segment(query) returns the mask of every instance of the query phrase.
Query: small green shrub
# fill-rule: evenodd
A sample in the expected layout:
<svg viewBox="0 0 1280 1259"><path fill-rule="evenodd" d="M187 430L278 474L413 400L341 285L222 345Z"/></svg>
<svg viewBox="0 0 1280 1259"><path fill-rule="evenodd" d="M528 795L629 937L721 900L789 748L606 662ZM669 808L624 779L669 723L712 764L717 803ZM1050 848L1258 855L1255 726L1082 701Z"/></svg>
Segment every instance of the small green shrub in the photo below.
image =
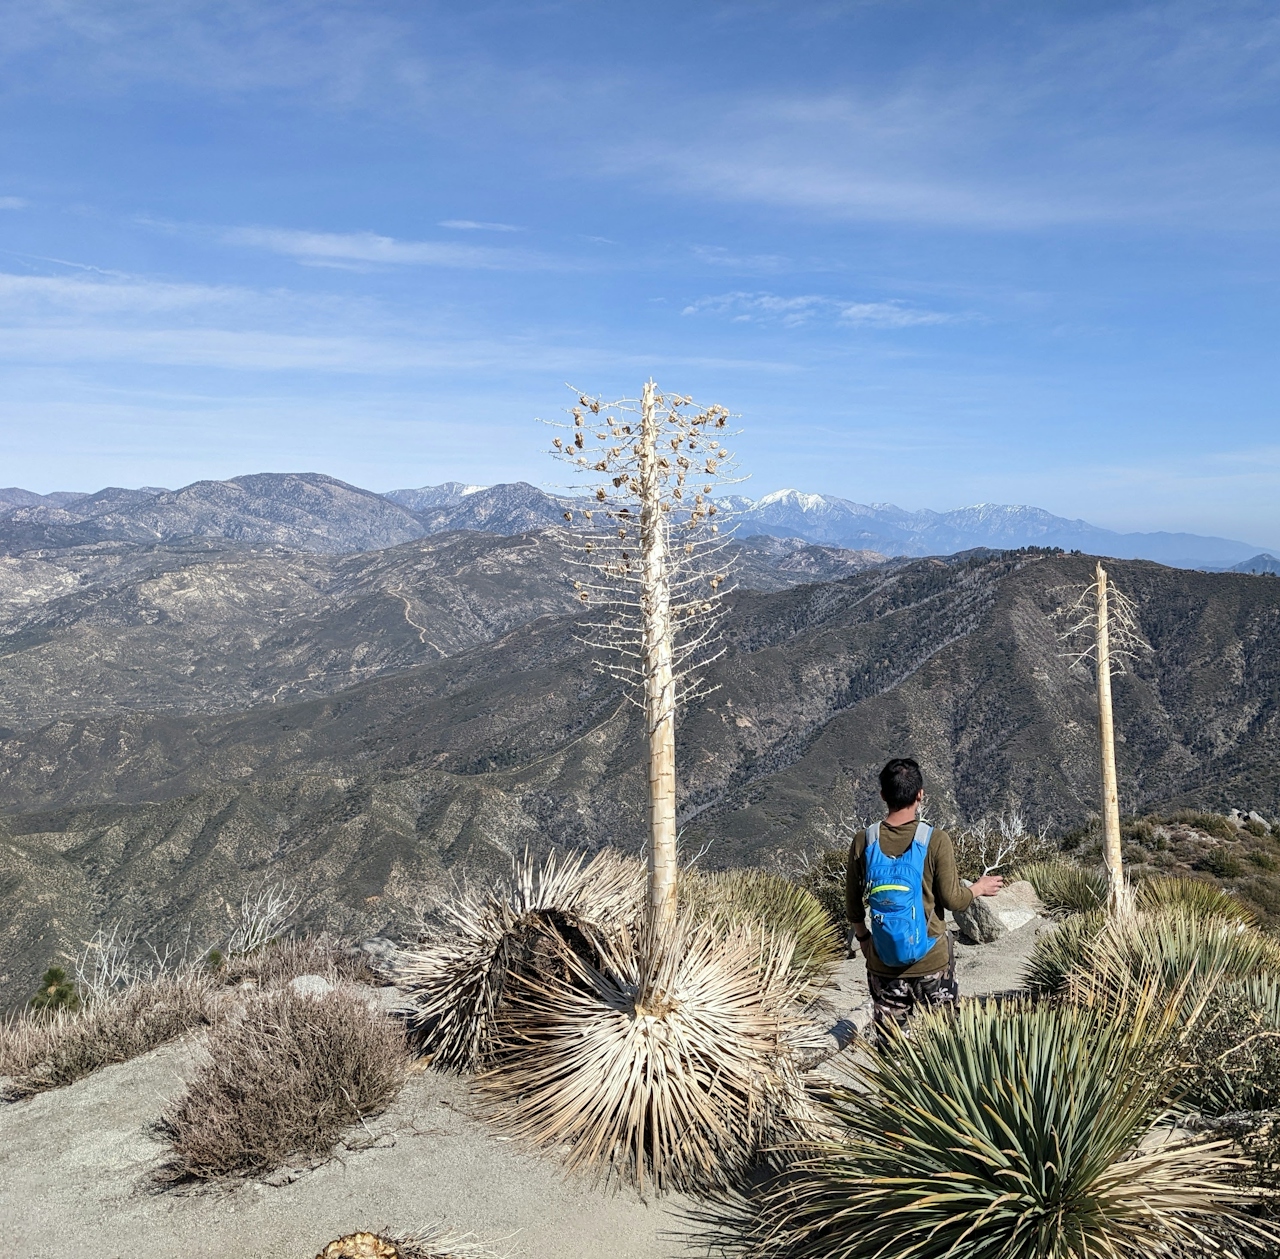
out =
<svg viewBox="0 0 1280 1259"><path fill-rule="evenodd" d="M1271 872L1280 868L1280 863L1273 854L1263 849L1253 849L1247 855L1250 862L1264 870Z"/></svg>
<svg viewBox="0 0 1280 1259"><path fill-rule="evenodd" d="M1234 879L1244 876L1245 866L1238 855L1224 848L1215 848L1201 855L1195 863L1197 868L1220 879Z"/></svg>
<svg viewBox="0 0 1280 1259"><path fill-rule="evenodd" d="M1256 926L1256 915L1236 897L1215 884L1192 878L1173 876L1156 876L1139 881L1134 887L1135 903L1139 909L1158 910L1163 908L1182 909L1194 917L1217 918Z"/></svg>
<svg viewBox="0 0 1280 1259"><path fill-rule="evenodd" d="M1167 817L1167 821L1184 825L1199 830L1208 835L1226 841L1232 841L1238 838L1238 832L1229 820L1223 815L1192 810L1180 810Z"/></svg>
<svg viewBox="0 0 1280 1259"><path fill-rule="evenodd" d="M80 997L75 984L63 967L51 965L42 976L40 990L30 999L29 1006L31 1010L51 1013L60 1010L72 1011L80 1006Z"/></svg>
<svg viewBox="0 0 1280 1259"><path fill-rule="evenodd" d="M1106 927L1106 917L1102 910L1073 914L1050 930L1039 934L1023 969L1022 982L1034 995L1045 996L1064 992L1070 975L1086 964L1089 948Z"/></svg>
<svg viewBox="0 0 1280 1259"><path fill-rule="evenodd" d="M345 1129L383 1111L401 1089L409 1062L402 1029L371 1008L364 994L340 987L320 996L304 996L285 988L254 998L240 1018L221 1020L209 1033L205 1060L182 1094L163 1114L159 1128L170 1144L170 1158L160 1173L161 1181L208 1180L264 1173L294 1158L312 1159L330 1154Z"/></svg>
<svg viewBox="0 0 1280 1259"><path fill-rule="evenodd" d="M826 911L836 930L842 934L848 929L846 902L846 891L848 852L844 848L822 850L795 881L813 895Z"/></svg>
<svg viewBox="0 0 1280 1259"><path fill-rule="evenodd" d="M1265 838L1269 837L1271 833L1270 829L1266 824L1255 819L1249 819L1245 824L1244 829L1256 838Z"/></svg>

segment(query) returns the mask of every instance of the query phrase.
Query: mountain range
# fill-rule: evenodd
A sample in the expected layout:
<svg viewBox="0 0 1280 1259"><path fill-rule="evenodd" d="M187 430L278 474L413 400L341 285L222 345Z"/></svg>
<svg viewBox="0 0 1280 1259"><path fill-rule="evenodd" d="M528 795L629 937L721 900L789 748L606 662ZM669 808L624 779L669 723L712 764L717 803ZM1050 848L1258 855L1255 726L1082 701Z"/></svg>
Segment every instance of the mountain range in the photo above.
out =
<svg viewBox="0 0 1280 1259"><path fill-rule="evenodd" d="M570 495L554 495L522 482L482 487L454 482L377 494L319 474L258 474L221 481L201 481L177 490L108 488L93 494L56 493L44 496L16 488L0 490L0 554L14 555L97 542L165 542L193 538L219 538L250 545L269 545L317 553L344 554L383 548L441 532L471 530L513 535L562 523L565 512L586 501ZM948 555L975 548L1053 547L1121 558L1145 558L1173 566L1218 570L1256 559L1262 549L1255 544L1185 533L1118 533L1027 506L984 504L945 512L904 510L889 504L864 505L837 497L786 489L755 499L731 495L719 499L726 523L737 527L739 537L765 535L892 556Z"/></svg>

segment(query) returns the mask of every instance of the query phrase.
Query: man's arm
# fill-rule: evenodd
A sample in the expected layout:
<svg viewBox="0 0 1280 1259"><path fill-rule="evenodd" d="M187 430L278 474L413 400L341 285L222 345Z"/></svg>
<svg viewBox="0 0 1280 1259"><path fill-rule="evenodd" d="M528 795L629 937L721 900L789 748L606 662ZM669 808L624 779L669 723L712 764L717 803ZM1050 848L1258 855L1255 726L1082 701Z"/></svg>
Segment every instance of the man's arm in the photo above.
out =
<svg viewBox="0 0 1280 1259"><path fill-rule="evenodd" d="M954 913L967 910L975 897L990 896L1000 891L1004 882L1001 876L985 875L966 888L960 881L956 864L953 844L949 835L944 830L935 834L930 846L935 858L935 901L942 907L950 910Z"/></svg>

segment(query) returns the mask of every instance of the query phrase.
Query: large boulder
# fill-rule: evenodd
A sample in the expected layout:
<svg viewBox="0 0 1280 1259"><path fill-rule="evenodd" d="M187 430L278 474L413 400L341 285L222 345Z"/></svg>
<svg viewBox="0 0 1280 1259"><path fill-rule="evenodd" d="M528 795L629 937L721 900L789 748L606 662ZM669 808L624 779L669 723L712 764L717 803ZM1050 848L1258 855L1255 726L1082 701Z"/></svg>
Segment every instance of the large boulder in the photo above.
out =
<svg viewBox="0 0 1280 1259"><path fill-rule="evenodd" d="M1017 880L1006 884L995 896L975 898L969 909L954 915L962 941L973 944L992 943L1011 931L1015 931L1032 921L1043 912L1043 906L1031 883L1025 880Z"/></svg>

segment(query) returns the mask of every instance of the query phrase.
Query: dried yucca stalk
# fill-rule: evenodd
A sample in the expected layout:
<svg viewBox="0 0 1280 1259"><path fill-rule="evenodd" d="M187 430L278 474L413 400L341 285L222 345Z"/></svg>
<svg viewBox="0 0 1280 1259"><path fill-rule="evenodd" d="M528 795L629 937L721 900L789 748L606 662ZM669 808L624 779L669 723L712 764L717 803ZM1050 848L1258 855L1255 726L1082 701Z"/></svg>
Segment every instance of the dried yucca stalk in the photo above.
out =
<svg viewBox="0 0 1280 1259"><path fill-rule="evenodd" d="M439 1068L461 1072L473 1070L485 1061L511 969L527 962L531 948L544 937L532 929L549 922L578 935L589 949L639 916L643 905L644 868L638 861L606 849L588 861L584 855L557 858L554 854L538 865L527 855L515 863L510 882L494 890L468 893L442 906L448 932L443 938L403 950L395 963L396 981L408 994L404 1012L411 1037Z"/></svg>
<svg viewBox="0 0 1280 1259"><path fill-rule="evenodd" d="M595 963L560 941L553 943L555 966L514 978L504 1014L502 1036L494 1051L496 1067L477 1081L483 1105L493 1120L513 1134L540 1147L566 1146L566 1163L657 1190L726 1185L769 1145L790 1139L815 1119L791 1043L794 1008L805 982L790 969L793 940L739 928L726 935L684 917L655 940L648 925L605 942ZM657 993L658 1004L645 1006L646 994Z"/></svg>

